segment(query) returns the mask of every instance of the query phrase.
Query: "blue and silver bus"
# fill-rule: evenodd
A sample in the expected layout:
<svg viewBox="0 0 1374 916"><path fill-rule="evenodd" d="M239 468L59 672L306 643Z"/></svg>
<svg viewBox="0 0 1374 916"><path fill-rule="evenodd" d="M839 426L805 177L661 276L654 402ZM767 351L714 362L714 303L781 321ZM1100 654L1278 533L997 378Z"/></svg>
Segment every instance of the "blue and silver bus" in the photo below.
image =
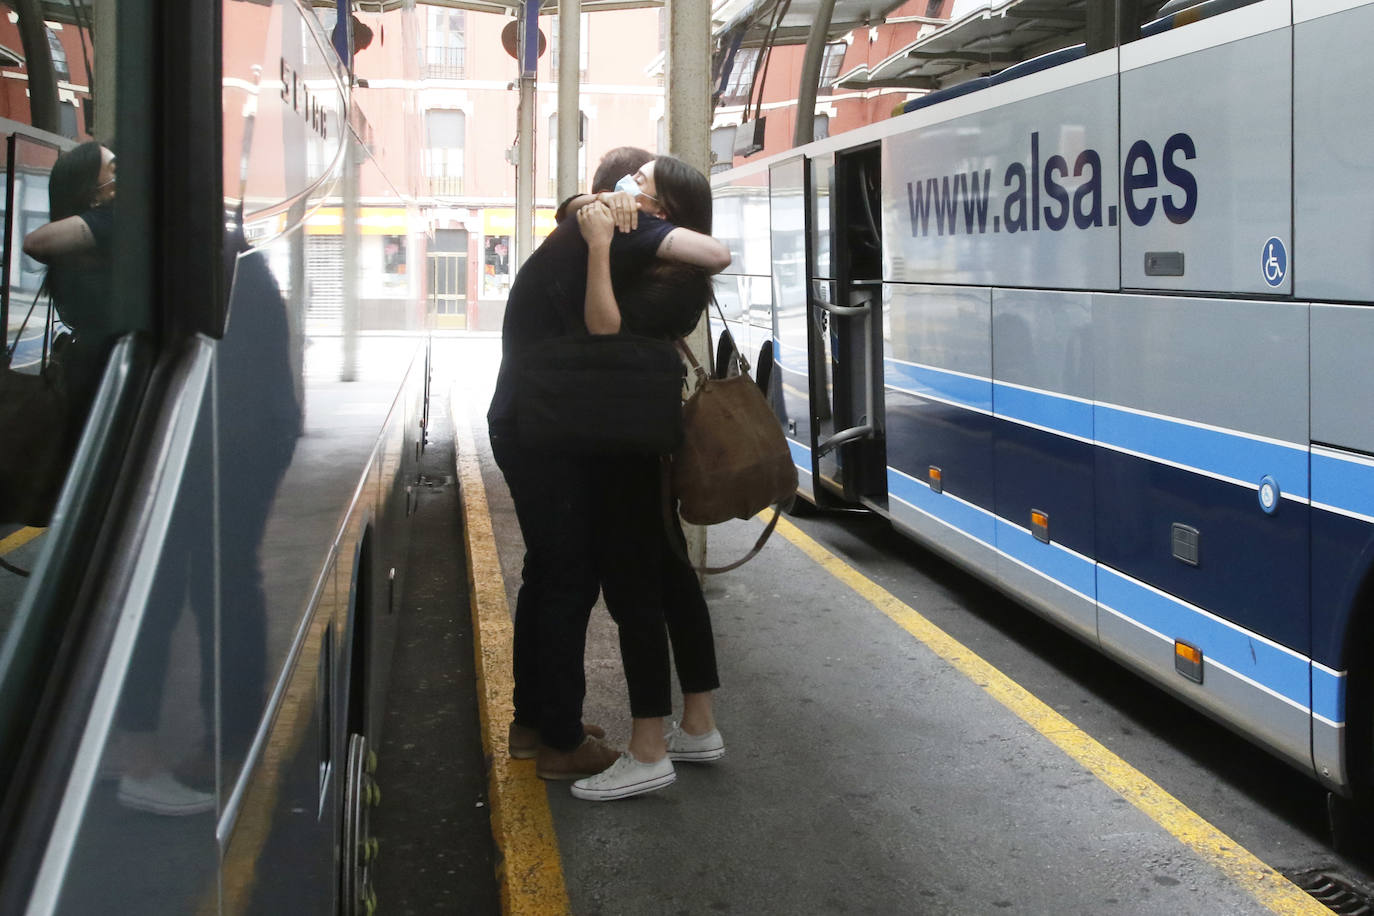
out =
<svg viewBox="0 0 1374 916"><path fill-rule="evenodd" d="M413 97L418 60L413 4L236 0L21 2L12 5L24 54L0 59L4 82L28 81L28 110L0 123L8 144L3 300L7 335L0 403L0 879L0 913L366 913L375 906L369 812L378 799L374 752L426 426L429 318L420 274L396 266L425 264L425 224L416 203L420 138ZM107 146L98 196L82 203L90 245L35 261L34 233L49 227L48 197L72 186L68 169L92 138Z"/></svg>
<svg viewBox="0 0 1374 916"><path fill-rule="evenodd" d="M1367 651L1374 615L1374 299L1374 123L1361 114L1374 67L1364 46L1374 27L1374 3L1363 0L1077 4L1078 12L1145 10L1131 29L1114 24L1083 44L1083 27L1056 46L1041 33L1034 58L992 75L967 62L1002 57L990 25L1025 26L1011 0L929 37L968 78L910 102L895 117L714 176L718 233L730 238L735 262L718 287L738 346L772 350L771 396L789 439L804 499L819 506L867 506L906 534L980 575L1075 635L1341 793L1367 798L1374 780L1374 665ZM940 66L934 50L894 59L893 67ZM965 24L973 46L956 43Z"/></svg>

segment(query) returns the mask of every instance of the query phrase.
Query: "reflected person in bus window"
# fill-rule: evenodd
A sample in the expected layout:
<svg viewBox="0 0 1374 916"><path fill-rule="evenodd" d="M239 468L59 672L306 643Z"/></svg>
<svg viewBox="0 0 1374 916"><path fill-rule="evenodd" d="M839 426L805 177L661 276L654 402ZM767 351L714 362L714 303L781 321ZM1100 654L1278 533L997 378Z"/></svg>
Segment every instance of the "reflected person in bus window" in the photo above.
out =
<svg viewBox="0 0 1374 916"><path fill-rule="evenodd" d="M710 615L695 571L687 558L685 539L676 516L666 513L660 460L657 456L628 455L603 457L593 472L596 552L603 598L617 625L633 720L628 752L603 773L575 782L571 791L579 798L604 801L628 797L665 787L675 780L673 760L708 762L723 757L725 748L713 716L712 696L719 682ZM585 318L589 332L596 334L630 333L667 340L682 338L694 329L711 298L712 282L706 270L657 259L636 278L616 284L612 279L610 244L616 226L610 209L598 202L582 207L576 214L589 247ZM706 177L680 160L663 156L635 171L637 205L646 212L706 235L711 231L712 197ZM672 712L669 642L684 700L684 717L665 732L665 721Z"/></svg>
<svg viewBox="0 0 1374 916"><path fill-rule="evenodd" d="M64 379L70 400L68 439L73 439L83 425L109 351L123 330L109 300L116 192L116 155L97 141L88 141L59 156L49 177L49 222L27 234L23 243L24 253L48 266L45 283L62 322L72 331L72 338L53 352L63 368Z"/></svg>
<svg viewBox="0 0 1374 916"><path fill-rule="evenodd" d="M516 607L514 642L514 717L508 737L511 756L536 759L536 773L544 779L574 779L599 773L619 759L619 753L599 740L605 732L580 720L585 689L583 658L587 623L600 587L593 540L593 461L585 457L529 448L519 440L515 391L529 345L543 339L588 333L583 313L589 252L576 220L564 220L518 271L508 301L502 335L502 361L488 419L493 454L509 486L526 549ZM621 226L611 244L621 270L635 274L651 264L655 255L717 271L729 265L729 249L711 237L643 213L633 228ZM583 206L595 198L585 194L573 202Z"/></svg>

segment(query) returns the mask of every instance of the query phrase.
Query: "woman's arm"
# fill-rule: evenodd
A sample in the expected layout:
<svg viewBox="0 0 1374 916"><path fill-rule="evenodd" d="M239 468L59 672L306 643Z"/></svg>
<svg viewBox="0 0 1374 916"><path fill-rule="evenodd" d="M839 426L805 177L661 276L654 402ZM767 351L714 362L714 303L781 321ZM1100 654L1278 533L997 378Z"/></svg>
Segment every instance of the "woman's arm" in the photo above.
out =
<svg viewBox="0 0 1374 916"><path fill-rule="evenodd" d="M658 257L700 267L712 274L719 273L729 266L732 259L728 248L721 242L711 236L702 234L686 228L677 227L668 232L656 251Z"/></svg>
<svg viewBox="0 0 1374 916"><path fill-rule="evenodd" d="M86 221L80 216L72 216L43 225L30 232L23 241L23 252L46 265L66 256L95 253L97 246L96 241Z"/></svg>
<svg viewBox="0 0 1374 916"><path fill-rule="evenodd" d="M616 227L610 210L601 202L593 202L579 209L577 213L579 227L588 246L588 270L584 306L584 321L590 334L612 334L620 332L621 314L613 290L610 268L610 246Z"/></svg>

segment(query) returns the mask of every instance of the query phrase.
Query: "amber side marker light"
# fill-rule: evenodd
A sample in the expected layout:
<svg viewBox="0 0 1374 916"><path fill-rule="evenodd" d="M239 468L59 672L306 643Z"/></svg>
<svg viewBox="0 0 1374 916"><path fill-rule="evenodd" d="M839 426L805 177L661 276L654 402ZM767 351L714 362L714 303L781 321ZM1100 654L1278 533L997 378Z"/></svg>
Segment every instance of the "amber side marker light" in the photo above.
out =
<svg viewBox="0 0 1374 916"><path fill-rule="evenodd" d="M1190 680L1200 684L1203 682L1203 652L1198 648L1180 640L1176 640L1174 644L1175 648L1175 667L1177 672Z"/></svg>

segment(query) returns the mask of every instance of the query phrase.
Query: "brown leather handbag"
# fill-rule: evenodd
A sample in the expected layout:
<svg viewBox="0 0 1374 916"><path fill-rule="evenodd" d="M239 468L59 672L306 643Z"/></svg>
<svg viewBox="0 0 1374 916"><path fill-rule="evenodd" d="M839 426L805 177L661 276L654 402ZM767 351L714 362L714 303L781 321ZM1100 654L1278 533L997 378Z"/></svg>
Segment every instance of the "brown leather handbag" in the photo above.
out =
<svg viewBox="0 0 1374 916"><path fill-rule="evenodd" d="M748 363L735 351L740 373L724 378L710 378L683 340L677 343L694 372L694 390L685 404L683 442L671 458L672 493L679 501L678 511L683 521L706 526L737 518L748 518L773 505L775 515L757 544L745 558L726 567L710 568L703 572L721 572L744 563L760 549L776 523L778 507L792 499L797 488L797 475L781 425L757 385L748 373Z"/></svg>

